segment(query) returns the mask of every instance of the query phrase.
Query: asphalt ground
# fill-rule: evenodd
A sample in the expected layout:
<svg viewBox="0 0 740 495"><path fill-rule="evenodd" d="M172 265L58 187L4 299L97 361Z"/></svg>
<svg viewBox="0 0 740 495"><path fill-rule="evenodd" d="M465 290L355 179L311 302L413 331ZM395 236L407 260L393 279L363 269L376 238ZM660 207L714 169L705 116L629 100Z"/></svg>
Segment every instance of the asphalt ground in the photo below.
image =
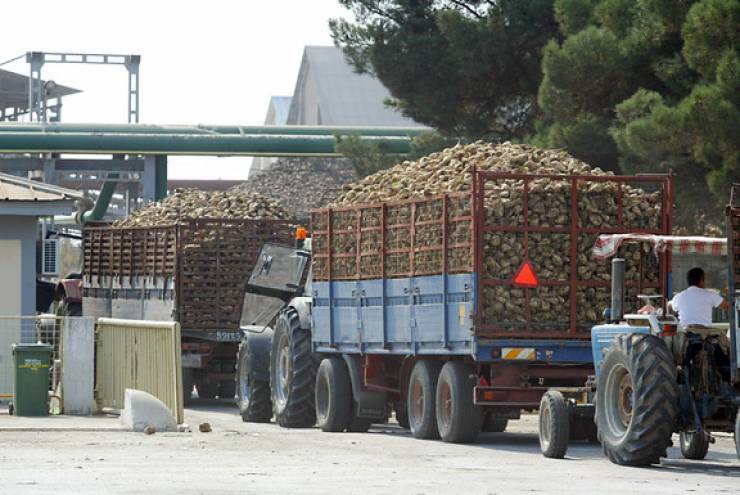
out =
<svg viewBox="0 0 740 495"><path fill-rule="evenodd" d="M272 424L243 424L234 405L225 401L208 401L186 410L186 420L192 432L143 434L121 431L116 418L92 417L14 418L0 411L0 494L101 493L126 494L270 493L405 494L552 493L575 494L676 494L685 493L740 494L740 466L731 435L719 435L705 461L684 461L678 448L672 448L659 467L631 468L614 465L604 457L599 446L582 443L571 444L565 460L546 459L540 454L536 431L536 415L512 422L506 433L482 434L477 444L459 445L417 440L394 423L374 426L369 433L324 433L317 429L286 430ZM201 433L197 427L202 422L210 423L213 432Z"/></svg>

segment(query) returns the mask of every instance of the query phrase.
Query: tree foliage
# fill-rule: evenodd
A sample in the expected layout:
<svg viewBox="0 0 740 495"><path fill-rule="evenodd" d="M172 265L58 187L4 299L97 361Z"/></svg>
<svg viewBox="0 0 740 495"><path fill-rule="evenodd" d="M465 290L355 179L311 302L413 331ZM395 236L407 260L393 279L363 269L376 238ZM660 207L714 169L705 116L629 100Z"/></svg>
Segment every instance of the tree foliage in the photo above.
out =
<svg viewBox="0 0 740 495"><path fill-rule="evenodd" d="M542 60L543 77L538 100L544 114L536 140L541 144L566 148L575 155L595 165L631 173L673 170L677 173L678 223L698 230L707 221L718 221L722 205L727 199L729 181L740 181L740 4L735 0L555 0L555 15L565 39L560 43L554 40L547 45Z"/></svg>
<svg viewBox="0 0 740 495"><path fill-rule="evenodd" d="M340 0L354 15L355 21L331 20L330 26L333 37L357 72L374 73L389 90L393 98L389 103L414 120L432 127L447 135L469 138L487 138L495 141L519 138L533 132L537 111L536 98L541 79L540 61L542 47L558 33L552 10L553 0L482 0L474 1L452 0Z"/></svg>

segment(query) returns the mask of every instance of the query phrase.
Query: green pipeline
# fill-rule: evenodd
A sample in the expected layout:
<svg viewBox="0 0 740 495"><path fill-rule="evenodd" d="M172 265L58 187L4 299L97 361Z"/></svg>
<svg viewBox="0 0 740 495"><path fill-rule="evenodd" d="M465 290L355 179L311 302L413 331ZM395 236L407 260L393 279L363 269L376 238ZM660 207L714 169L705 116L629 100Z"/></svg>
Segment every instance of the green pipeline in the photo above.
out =
<svg viewBox="0 0 740 495"><path fill-rule="evenodd" d="M148 124L50 123L0 123L0 132L75 133L157 134L241 135L266 135L279 136L283 135L304 136L319 136L348 135L393 137L414 137L431 129L420 127L356 126L304 126L300 125L282 126L198 125L152 125Z"/></svg>
<svg viewBox="0 0 740 495"><path fill-rule="evenodd" d="M340 156L336 149L336 138L332 135L266 135L244 134L142 134L120 133L64 132L0 132L0 153L43 153L118 154L180 155L243 156L265 156L272 157L295 156ZM410 137L392 136L360 136L361 142L380 144L386 153L395 154L409 153L411 146Z"/></svg>

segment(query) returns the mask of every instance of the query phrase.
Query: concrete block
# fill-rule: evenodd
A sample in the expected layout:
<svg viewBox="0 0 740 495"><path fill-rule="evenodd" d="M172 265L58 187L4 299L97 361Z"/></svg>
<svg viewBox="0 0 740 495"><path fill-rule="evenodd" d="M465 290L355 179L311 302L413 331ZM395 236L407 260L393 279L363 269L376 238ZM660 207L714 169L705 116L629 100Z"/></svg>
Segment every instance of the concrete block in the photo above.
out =
<svg viewBox="0 0 740 495"><path fill-rule="evenodd" d="M132 389L126 389L124 396L124 408L121 413L120 420L124 427L133 431L142 432L148 427L152 427L158 432L177 432L177 423L167 407L164 403L152 395L143 391Z"/></svg>

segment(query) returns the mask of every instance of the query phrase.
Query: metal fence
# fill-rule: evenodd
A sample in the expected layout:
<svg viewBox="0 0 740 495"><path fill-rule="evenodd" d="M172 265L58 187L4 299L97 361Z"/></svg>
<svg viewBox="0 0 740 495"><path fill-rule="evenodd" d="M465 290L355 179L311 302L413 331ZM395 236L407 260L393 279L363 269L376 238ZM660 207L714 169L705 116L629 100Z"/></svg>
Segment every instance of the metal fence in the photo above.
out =
<svg viewBox="0 0 740 495"><path fill-rule="evenodd" d="M59 351L61 320L53 315L41 315L39 316L0 316L0 400L10 400L13 396L13 367L12 346L21 343L31 343L40 342L52 345L54 349L53 360L59 360ZM54 385L50 380L50 389Z"/></svg>
<svg viewBox="0 0 740 495"><path fill-rule="evenodd" d="M124 393L127 388L141 390L151 394L166 404L179 424L184 421L180 344L180 328L178 322L162 322L99 318L96 327L96 338L95 397L98 408L124 409Z"/></svg>

